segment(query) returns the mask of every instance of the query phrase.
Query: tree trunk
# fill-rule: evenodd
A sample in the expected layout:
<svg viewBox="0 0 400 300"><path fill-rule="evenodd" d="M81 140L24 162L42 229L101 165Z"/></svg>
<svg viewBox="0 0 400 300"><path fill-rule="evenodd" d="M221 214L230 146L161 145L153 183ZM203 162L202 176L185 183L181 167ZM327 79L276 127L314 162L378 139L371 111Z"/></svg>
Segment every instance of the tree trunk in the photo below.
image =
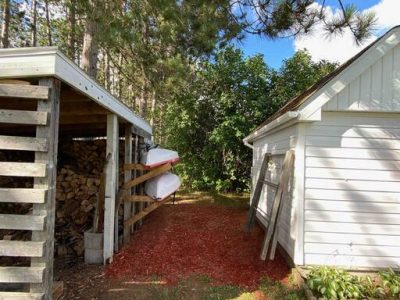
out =
<svg viewBox="0 0 400 300"><path fill-rule="evenodd" d="M154 125L155 117L157 102L156 96L154 91L153 90L151 97L152 95L151 108L151 113L150 124L153 128Z"/></svg>
<svg viewBox="0 0 400 300"><path fill-rule="evenodd" d="M86 19L84 37L83 41L82 60L82 67L91 77L96 78L97 72L98 50L98 45L97 36L98 28L95 15L97 15L95 11L97 5L91 1L92 14L89 14Z"/></svg>
<svg viewBox="0 0 400 300"><path fill-rule="evenodd" d="M106 52L104 52L104 77L105 81L104 84L107 90L110 90L111 83L110 78L110 63L109 54Z"/></svg>
<svg viewBox="0 0 400 300"><path fill-rule="evenodd" d="M47 32L48 42L48 46L52 46L52 42L51 25L50 17L49 6L49 0L45 0L46 19Z"/></svg>
<svg viewBox="0 0 400 300"><path fill-rule="evenodd" d="M8 48L9 46L9 33L10 13L10 1L8 0L4 0L3 13L2 19L1 38L1 47L4 48Z"/></svg>
<svg viewBox="0 0 400 300"><path fill-rule="evenodd" d="M68 16L68 21L69 29L67 38L68 46L67 51L67 55L73 60L75 60L76 56L76 51L75 53L76 45L76 20L75 5L75 1L71 0L70 9L69 7Z"/></svg>
<svg viewBox="0 0 400 300"><path fill-rule="evenodd" d="M37 47L37 15L36 8L37 4L36 0L32 0L32 13L31 11L32 18L32 22L31 27L32 25L31 39L31 43L33 47Z"/></svg>

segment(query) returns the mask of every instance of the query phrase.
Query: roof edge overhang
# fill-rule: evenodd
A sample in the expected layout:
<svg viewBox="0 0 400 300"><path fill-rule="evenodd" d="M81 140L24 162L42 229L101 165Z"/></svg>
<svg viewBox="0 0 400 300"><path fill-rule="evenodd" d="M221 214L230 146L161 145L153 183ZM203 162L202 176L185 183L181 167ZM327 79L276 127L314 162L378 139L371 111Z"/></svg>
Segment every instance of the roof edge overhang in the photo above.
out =
<svg viewBox="0 0 400 300"><path fill-rule="evenodd" d="M0 50L0 68L1 72L0 77L7 78L13 77L14 78L51 76L55 77L74 88L108 110L136 127L136 133L143 136L152 136L152 128L149 123L137 115L127 106L121 102L97 82L89 76L73 62L69 59L55 47L33 47L31 48L9 48Z"/></svg>
<svg viewBox="0 0 400 300"><path fill-rule="evenodd" d="M316 91L303 103L294 111L288 111L282 115L249 134L243 141L246 146L252 146L248 144L254 141L280 128L285 128L284 124L290 121L301 122L307 122L320 121L322 107L331 99L346 87L353 80L368 68L378 59L382 57L393 48L400 43L400 26L396 26L383 35L377 42L373 42L373 45L364 52L349 65L342 70Z"/></svg>

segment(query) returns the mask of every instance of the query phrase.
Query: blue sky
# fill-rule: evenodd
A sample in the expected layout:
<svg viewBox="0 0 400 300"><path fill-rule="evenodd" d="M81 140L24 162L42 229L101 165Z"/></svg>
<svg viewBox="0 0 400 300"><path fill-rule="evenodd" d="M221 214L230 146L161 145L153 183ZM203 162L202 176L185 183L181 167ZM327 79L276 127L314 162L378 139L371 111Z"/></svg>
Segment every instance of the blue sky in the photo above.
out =
<svg viewBox="0 0 400 300"><path fill-rule="evenodd" d="M353 0L355 1L344 0L345 4L353 3L361 10L374 10L378 18L378 27L374 37L365 42L360 48L354 44L349 33L345 33L344 37L340 37L328 40L321 36L322 32L321 28L316 27L312 36L308 37L295 39L291 38L271 40L258 36L248 34L244 40L240 42L236 42L236 45L243 50L246 56L250 56L259 53L264 54L264 59L268 65L274 68L279 68L283 60L292 56L296 49L307 49L311 54L314 60L327 59L331 61L343 62L361 50L361 49L374 40L392 26L400 24L400 15L395 12L400 12L400 0ZM338 13L338 2L335 0L327 0L326 3L332 14Z"/></svg>

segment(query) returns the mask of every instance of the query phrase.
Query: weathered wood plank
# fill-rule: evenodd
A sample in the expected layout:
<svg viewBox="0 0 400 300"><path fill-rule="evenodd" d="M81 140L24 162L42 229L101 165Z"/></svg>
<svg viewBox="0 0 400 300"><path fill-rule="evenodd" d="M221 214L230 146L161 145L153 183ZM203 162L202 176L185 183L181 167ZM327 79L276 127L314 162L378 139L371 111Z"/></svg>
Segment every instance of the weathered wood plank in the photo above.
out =
<svg viewBox="0 0 400 300"><path fill-rule="evenodd" d="M114 114L109 114L107 117L107 146L106 153L111 153L110 160L107 166L106 175L105 198L104 225L103 256L105 265L107 262L111 263L113 258L114 242L114 221L117 187L117 182L118 150L118 117Z"/></svg>
<svg viewBox="0 0 400 300"><path fill-rule="evenodd" d="M39 257L43 256L44 250L45 242L20 241L0 240L0 256L21 257Z"/></svg>
<svg viewBox="0 0 400 300"><path fill-rule="evenodd" d="M124 171L135 170L147 170L144 165L136 163L125 163L123 167Z"/></svg>
<svg viewBox="0 0 400 300"><path fill-rule="evenodd" d="M162 205L172 200L174 198L170 196L168 196L168 197L160 201L155 202L145 208L129 219L124 221L124 226L127 227L128 227L142 219L151 212L153 211Z"/></svg>
<svg viewBox="0 0 400 300"><path fill-rule="evenodd" d="M132 124L127 123L125 127L125 153L124 151L125 157L124 166L132 163L132 153L133 149L132 145L133 141L132 136L132 129L133 131ZM124 200L124 220L128 220L131 216L132 207L132 203L130 203ZM124 227L123 238L123 240L124 244L128 243L130 239L130 228L128 227ZM124 169L124 181L128 181L132 179L132 170L128 170ZM125 197L128 197L132 195L132 190L131 188L126 191L126 193Z"/></svg>
<svg viewBox="0 0 400 300"><path fill-rule="evenodd" d="M16 136L8 136L0 135L0 149L9 150L13 150L36 151L41 151L46 152L48 149L48 143L47 138L20 137Z"/></svg>
<svg viewBox="0 0 400 300"><path fill-rule="evenodd" d="M8 84L0 83L0 97L11 97L25 99L36 99L47 100L49 96L49 88L44 86L40 86L20 84Z"/></svg>
<svg viewBox="0 0 400 300"><path fill-rule="evenodd" d="M135 195L129 196L127 195L123 197L124 202L153 202L156 201L152 198L146 195Z"/></svg>
<svg viewBox="0 0 400 300"><path fill-rule="evenodd" d="M47 123L48 117L48 113L46 112L15 110L9 110L4 109L0 110L0 123L16 124L37 125L46 125Z"/></svg>
<svg viewBox="0 0 400 300"><path fill-rule="evenodd" d="M45 163L36 163L14 162L0 162L0 175L3 176L7 176L30 177L45 177L47 172Z"/></svg>
<svg viewBox="0 0 400 300"><path fill-rule="evenodd" d="M0 202L17 203L43 203L47 193L47 189L17 188L0 188Z"/></svg>
<svg viewBox="0 0 400 300"><path fill-rule="evenodd" d="M45 224L46 218L45 216L22 215L4 214L0 214L0 229L23 230L43 230Z"/></svg>
<svg viewBox="0 0 400 300"><path fill-rule="evenodd" d="M42 293L38 293L18 292L0 292L0 300L40 300L44 299L44 294Z"/></svg>
<svg viewBox="0 0 400 300"><path fill-rule="evenodd" d="M42 282L43 277L45 268L41 267L0 267L0 282L5 283L38 283Z"/></svg>
<svg viewBox="0 0 400 300"><path fill-rule="evenodd" d="M166 172L171 169L171 164L169 163L167 163L151 170L151 171L145 174L130 181L124 183L123 188L126 189L133 187L152 178L157 176L161 174Z"/></svg>
<svg viewBox="0 0 400 300"><path fill-rule="evenodd" d="M256 184L251 200L249 210L245 227L245 231L249 232L254 225L255 221L255 216L256 212L260 199L261 193L265 182L265 176L268 169L268 165L271 156L270 153L265 153L262 161L261 168Z"/></svg>
<svg viewBox="0 0 400 300"><path fill-rule="evenodd" d="M44 293L46 298L51 299L53 280L54 239L55 215L55 201L56 181L57 163L58 141L59 118L60 96L60 90L61 82L54 78L44 78L39 81L40 85L48 87L50 90L49 101L38 101L37 106L37 111L43 113L49 114L50 116L47 126L36 126L36 138L46 138L50 137L48 152L35 152L35 163L48 163L49 170L46 177L38 178L34 178L34 188L40 188L49 189L44 203L34 204L32 214L38 216L46 216L47 220L44 228L40 231L34 231L32 234L32 241L46 241L45 252L43 257L31 258L31 266L36 267L45 268L43 279L41 282L30 285L30 292L35 293Z"/></svg>

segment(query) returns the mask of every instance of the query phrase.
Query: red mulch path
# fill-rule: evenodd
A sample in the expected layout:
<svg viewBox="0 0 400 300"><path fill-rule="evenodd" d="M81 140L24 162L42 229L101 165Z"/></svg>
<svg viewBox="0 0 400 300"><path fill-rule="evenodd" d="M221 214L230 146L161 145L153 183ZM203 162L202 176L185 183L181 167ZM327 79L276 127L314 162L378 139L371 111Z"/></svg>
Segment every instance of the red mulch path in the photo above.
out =
<svg viewBox="0 0 400 300"><path fill-rule="evenodd" d="M133 235L131 244L125 247L115 256L114 261L106 270L106 276L113 278L123 278L131 280L144 280L156 277L169 283L175 283L181 279L197 274L206 275L213 279L214 284L231 284L255 289L263 277L268 277L275 280L286 281L289 270L282 257L277 253L274 261L260 261L259 256L264 234L262 230L256 226L250 234L244 234L243 229L246 218L247 210L213 205L189 204L177 204L175 205L164 205L147 217L142 227Z"/></svg>

